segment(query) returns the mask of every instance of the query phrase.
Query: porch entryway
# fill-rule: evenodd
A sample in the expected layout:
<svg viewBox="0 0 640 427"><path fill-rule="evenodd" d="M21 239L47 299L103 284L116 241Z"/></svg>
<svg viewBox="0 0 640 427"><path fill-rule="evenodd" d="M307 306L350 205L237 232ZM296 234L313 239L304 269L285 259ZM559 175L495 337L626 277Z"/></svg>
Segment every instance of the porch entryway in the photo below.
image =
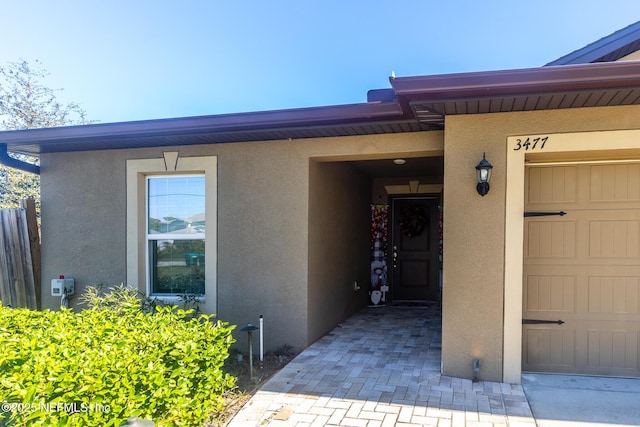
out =
<svg viewBox="0 0 640 427"><path fill-rule="evenodd" d="M440 274L442 223L443 156L352 161L347 163L370 180L371 190L372 227L371 250L371 302L375 305L436 302L440 300L441 292ZM382 292L382 297L374 294Z"/></svg>
<svg viewBox="0 0 640 427"><path fill-rule="evenodd" d="M309 343L314 342L364 306L375 304L383 306L401 302L438 302L440 290L439 280L440 214L439 208L442 197L443 156L407 158L401 165L392 158L376 160L314 160L310 161L308 237L308 307L307 314ZM385 214L381 221L389 232L375 237L371 229L378 206ZM395 200L400 205L395 216L393 212L386 216ZM398 256L395 270L392 257L395 252ZM401 236L393 241L393 233ZM399 223L404 218L404 227Z"/></svg>

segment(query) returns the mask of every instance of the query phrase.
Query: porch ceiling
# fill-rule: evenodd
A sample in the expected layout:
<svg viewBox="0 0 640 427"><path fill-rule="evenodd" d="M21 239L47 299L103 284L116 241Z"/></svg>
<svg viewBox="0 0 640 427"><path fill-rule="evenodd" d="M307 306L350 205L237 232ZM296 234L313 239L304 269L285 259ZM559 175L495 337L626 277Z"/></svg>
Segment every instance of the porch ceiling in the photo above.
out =
<svg viewBox="0 0 640 427"><path fill-rule="evenodd" d="M425 177L427 176L440 177L444 175L444 156L436 156L433 157L405 158L406 163L402 165L398 165L394 164L393 159L365 160L348 162L370 178L385 178L408 177Z"/></svg>

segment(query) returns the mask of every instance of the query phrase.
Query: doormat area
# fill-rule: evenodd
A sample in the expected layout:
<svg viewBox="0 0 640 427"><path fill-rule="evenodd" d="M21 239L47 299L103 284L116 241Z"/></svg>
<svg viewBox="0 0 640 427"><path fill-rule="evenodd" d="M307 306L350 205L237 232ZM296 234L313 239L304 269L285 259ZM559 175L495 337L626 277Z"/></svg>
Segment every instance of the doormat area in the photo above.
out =
<svg viewBox="0 0 640 427"><path fill-rule="evenodd" d="M420 307L438 307L439 305L440 304L434 301L399 301L397 302L393 302L392 301L391 306L396 307L409 307L413 308Z"/></svg>

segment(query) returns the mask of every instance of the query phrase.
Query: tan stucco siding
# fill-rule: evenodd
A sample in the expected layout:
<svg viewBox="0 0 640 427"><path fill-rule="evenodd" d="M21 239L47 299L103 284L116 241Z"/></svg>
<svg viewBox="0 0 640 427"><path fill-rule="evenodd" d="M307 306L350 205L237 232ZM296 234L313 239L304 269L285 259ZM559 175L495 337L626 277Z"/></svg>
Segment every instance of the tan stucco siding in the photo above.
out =
<svg viewBox="0 0 640 427"><path fill-rule="evenodd" d="M505 270L510 281L518 280L521 293L521 258L512 260L505 252L506 179L515 179L524 185L523 176L506 177L507 137L517 135L615 130L640 128L640 106L611 107L532 112L458 116L448 117L446 121L444 195L444 280L443 303L443 374L469 378L473 375L472 362L475 357L481 359L480 378L488 380L519 382L521 326L518 319L513 325L504 325L504 311L521 310L521 300L513 286L505 288ZM475 190L475 166L482 157L484 151L494 167L490 193L483 198ZM505 307L505 290L508 294L509 306ZM521 225L514 233L523 232ZM610 148L615 151L615 141ZM515 308L511 301L518 301ZM511 260L505 265L505 257ZM503 343L507 343L506 352Z"/></svg>
<svg viewBox="0 0 640 427"><path fill-rule="evenodd" d="M361 174L352 166L343 162L320 162L312 161L310 165L309 238L308 306L309 320L308 332L310 341L317 339L332 329L337 319L343 320L365 304L368 296L370 253L370 180ZM356 291L354 283L356 280L361 290Z"/></svg>
<svg viewBox="0 0 640 427"><path fill-rule="evenodd" d="M178 151L181 157L218 155L218 248L217 313L220 319L242 326L249 322L257 323L260 313L264 316L269 331L278 331L291 324L306 325L307 212L308 158L302 156L286 142L173 147L155 149L123 150L43 155L43 283L60 274L76 277L79 294L89 284L104 283L110 285L126 282L125 169L127 159L161 158L163 151ZM285 335L274 332L265 336L275 346L286 344L302 347L307 343L306 328L287 328ZM42 306L56 308L60 301L49 299ZM60 242L62 250L57 251L55 242ZM235 333L241 341L246 334ZM71 194L68 201L64 189ZM43 293L48 291L46 284Z"/></svg>
<svg viewBox="0 0 640 427"><path fill-rule="evenodd" d="M125 263L126 235L126 199L123 192L126 188L126 165L120 152L103 152L99 155L83 153L41 154L42 250L42 308L56 308L60 306L60 297L51 297L50 280L62 275L76 279L76 294L71 304L77 303L78 296L87 284L97 284L103 282L111 285L124 282L126 273Z"/></svg>
<svg viewBox="0 0 640 427"><path fill-rule="evenodd" d="M618 61L635 61L640 60L640 50L631 53L624 57L619 59Z"/></svg>
<svg viewBox="0 0 640 427"><path fill-rule="evenodd" d="M455 116L447 120L445 137L444 192L443 295L443 374L468 378L473 376L472 359L480 359L483 378L495 380L501 378L502 330L502 279L503 253L500 248L503 237L504 197L503 190L505 178L500 166L504 161L504 138L481 116ZM494 166L490 192L482 198L476 191L475 165L482 159L483 151Z"/></svg>
<svg viewBox="0 0 640 427"><path fill-rule="evenodd" d="M443 152L442 131L407 134L241 143L49 154L42 154L42 193L43 308L58 308L59 301L50 297L49 281L61 274L76 277L78 294L89 284L104 283L111 286L126 281L126 161L130 159L162 158L164 152L178 152L180 157L217 156L218 189L217 262L217 315L224 320L242 326L249 322L256 323L260 314L265 316L265 347L272 350L286 343L299 349L305 347L329 326L341 320L337 312L316 310L313 319L309 318L309 297L316 297L320 280L309 289L309 243L310 163L317 161L335 161L421 155L427 152ZM346 263L335 275L344 278L356 275ZM246 334L236 333L240 348L246 348L243 342ZM322 263L322 257L313 257L315 268ZM352 192L362 185L353 183ZM77 304L77 296L71 304Z"/></svg>
<svg viewBox="0 0 640 427"><path fill-rule="evenodd" d="M305 346L307 341L306 329L307 317L306 309L307 229L308 159L286 142L267 143L233 144L201 148L218 154L218 272L218 309L222 318L243 327L248 322L256 323L260 313L265 317L265 339L269 349L286 344L299 348Z"/></svg>

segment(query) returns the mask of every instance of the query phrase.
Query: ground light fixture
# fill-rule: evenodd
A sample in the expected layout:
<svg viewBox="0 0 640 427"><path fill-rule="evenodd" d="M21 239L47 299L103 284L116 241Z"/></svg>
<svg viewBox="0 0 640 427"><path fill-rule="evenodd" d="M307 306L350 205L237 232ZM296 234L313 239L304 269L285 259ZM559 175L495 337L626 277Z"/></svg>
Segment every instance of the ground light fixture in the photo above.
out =
<svg viewBox="0 0 640 427"><path fill-rule="evenodd" d="M250 374L250 378L253 379L253 351L252 336L252 332L259 329L259 328L250 323L248 323L245 327L240 330L243 332L247 332L248 336L248 342L249 360Z"/></svg>
<svg viewBox="0 0 640 427"><path fill-rule="evenodd" d="M483 159L475 166L477 179L477 191L481 196L485 196L489 192L490 186L489 184L492 172L493 167L491 163L486 160L485 153L483 153Z"/></svg>

